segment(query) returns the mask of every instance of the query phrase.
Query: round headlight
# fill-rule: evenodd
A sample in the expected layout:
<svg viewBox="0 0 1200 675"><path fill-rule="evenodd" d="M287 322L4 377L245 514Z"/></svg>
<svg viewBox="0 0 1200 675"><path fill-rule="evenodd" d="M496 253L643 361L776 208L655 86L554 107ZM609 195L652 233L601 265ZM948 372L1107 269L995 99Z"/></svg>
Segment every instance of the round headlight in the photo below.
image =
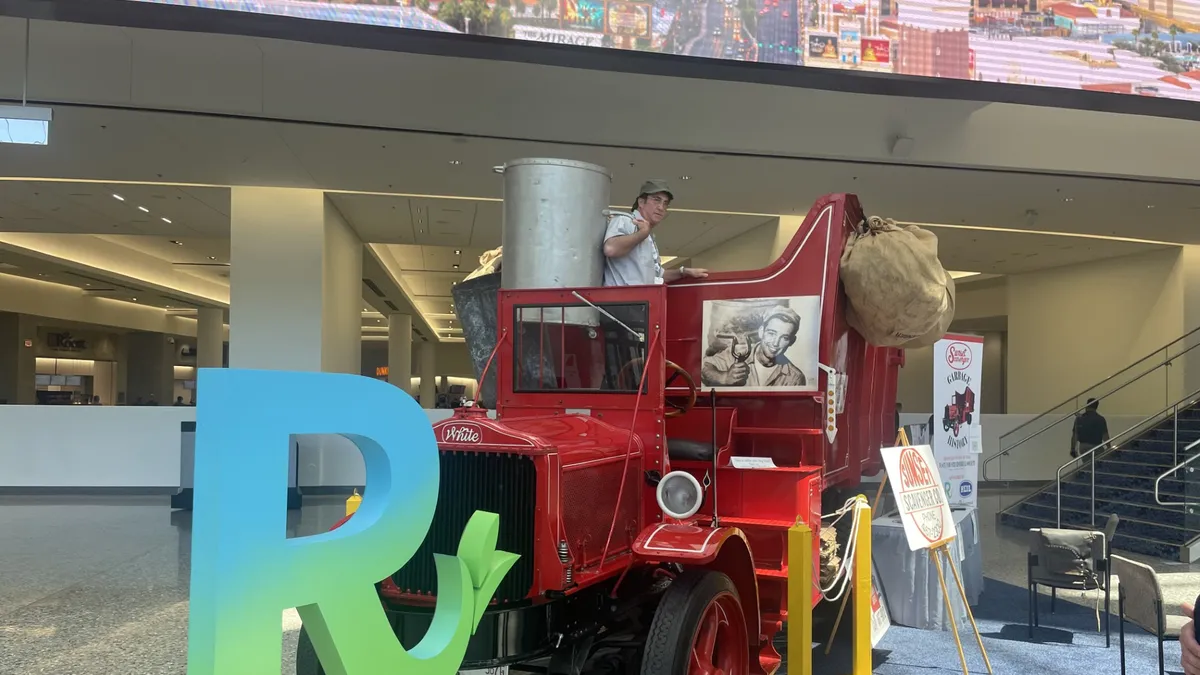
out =
<svg viewBox="0 0 1200 675"><path fill-rule="evenodd" d="M674 471L661 478L657 488L656 496L659 506L667 516L677 519L685 519L690 517L698 511L703 501L704 495L702 487L695 477L684 471Z"/></svg>

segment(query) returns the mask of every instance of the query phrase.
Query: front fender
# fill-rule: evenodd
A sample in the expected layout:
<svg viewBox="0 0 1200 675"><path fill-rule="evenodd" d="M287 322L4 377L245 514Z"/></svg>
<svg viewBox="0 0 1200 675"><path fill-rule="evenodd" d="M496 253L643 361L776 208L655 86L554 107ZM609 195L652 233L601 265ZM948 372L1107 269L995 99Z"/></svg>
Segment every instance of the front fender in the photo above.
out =
<svg viewBox="0 0 1200 675"><path fill-rule="evenodd" d="M750 546L743 532L735 527L708 527L671 523L665 523L646 528L634 542L633 551L638 556L652 562L673 562L694 567L702 567L723 573L731 579L737 589L743 608L749 636L754 647L761 643L760 608L756 576Z"/></svg>
<svg viewBox="0 0 1200 675"><path fill-rule="evenodd" d="M741 531L732 527L707 527L677 523L663 523L645 529L634 542L633 549L635 554L648 560L677 562L692 565L705 565L715 560L725 541L731 537L745 538Z"/></svg>

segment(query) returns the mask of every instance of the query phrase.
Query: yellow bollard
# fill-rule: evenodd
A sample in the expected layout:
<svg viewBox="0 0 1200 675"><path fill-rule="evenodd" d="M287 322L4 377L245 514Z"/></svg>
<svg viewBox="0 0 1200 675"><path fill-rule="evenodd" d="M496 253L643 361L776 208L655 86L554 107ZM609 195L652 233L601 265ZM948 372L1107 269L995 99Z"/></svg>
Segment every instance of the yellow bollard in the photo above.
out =
<svg viewBox="0 0 1200 675"><path fill-rule="evenodd" d="M872 572L871 522L872 510L865 498L860 496L859 509L859 522L852 570L853 612L853 675L871 675L873 668L871 624L872 615L871 602L873 589Z"/></svg>
<svg viewBox="0 0 1200 675"><path fill-rule="evenodd" d="M813 557L813 532L799 517L795 525L788 530L788 588L787 592L788 608L787 624L788 656L788 672L794 675L812 675L812 602L814 590L813 575L815 564Z"/></svg>
<svg viewBox="0 0 1200 675"><path fill-rule="evenodd" d="M362 501L362 497L358 494L356 488L350 497L346 501L346 515L349 516L356 512Z"/></svg>

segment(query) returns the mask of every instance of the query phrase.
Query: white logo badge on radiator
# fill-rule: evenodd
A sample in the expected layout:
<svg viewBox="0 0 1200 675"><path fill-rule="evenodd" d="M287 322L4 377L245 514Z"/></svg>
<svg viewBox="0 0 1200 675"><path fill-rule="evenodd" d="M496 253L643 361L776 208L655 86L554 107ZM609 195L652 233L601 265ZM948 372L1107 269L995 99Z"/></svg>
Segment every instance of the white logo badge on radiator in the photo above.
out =
<svg viewBox="0 0 1200 675"><path fill-rule="evenodd" d="M448 425L442 430L441 441L445 443L466 444L478 444L481 440L481 432L478 426L472 425L463 425Z"/></svg>

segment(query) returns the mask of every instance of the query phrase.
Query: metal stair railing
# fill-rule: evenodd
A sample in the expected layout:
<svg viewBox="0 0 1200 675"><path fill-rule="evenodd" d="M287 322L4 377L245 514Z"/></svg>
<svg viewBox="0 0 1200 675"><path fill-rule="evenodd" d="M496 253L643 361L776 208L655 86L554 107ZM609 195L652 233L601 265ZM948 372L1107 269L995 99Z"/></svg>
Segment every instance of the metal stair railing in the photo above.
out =
<svg viewBox="0 0 1200 675"><path fill-rule="evenodd" d="M1160 492L1160 483L1167 477L1190 465L1191 463L1200 458L1200 452L1179 463L1158 476L1155 481L1154 488L1155 501L1160 505L1167 506L1179 506L1190 507L1198 504L1194 502L1166 502L1162 500ZM1200 438L1185 447L1185 453L1200 445Z"/></svg>
<svg viewBox="0 0 1200 675"><path fill-rule="evenodd" d="M1166 357L1113 389L1093 398L1101 402L1117 393L1159 371L1170 367L1178 359L1200 346L1200 340L1171 356L1170 349L1200 332L1200 325L1190 331L1080 392L1032 419L1003 434L999 440L1000 450L983 460L980 470L982 481L986 482L992 480L988 474L989 467L995 462L1008 455L1014 450L1083 412L1089 405L1085 402L1080 405L1079 401L1094 391L1124 374L1134 370L1140 365L1160 353L1167 353ZM1014 436L1043 420L1055 416L1057 411L1074 401L1075 408L1057 417L1051 422L1006 447L1005 440ZM1167 384L1169 392L1169 378Z"/></svg>
<svg viewBox="0 0 1200 675"><path fill-rule="evenodd" d="M1072 465L1079 464L1070 474L1073 475L1084 468L1083 461L1090 458L1090 503L1091 523L1094 528L1096 517L1096 466L1097 456L1101 451L1105 451L1105 457L1120 448L1119 439L1133 440L1142 434L1153 429L1169 419L1173 421L1173 451L1174 461L1178 461L1179 413L1196 405L1200 400L1200 390L1196 390L1184 398L1136 423L1108 441L1097 445L1057 468L1055 481L1056 495L1056 527L1062 528L1062 491L1063 471ZM1200 443L1198 441L1188 446L1187 450Z"/></svg>

